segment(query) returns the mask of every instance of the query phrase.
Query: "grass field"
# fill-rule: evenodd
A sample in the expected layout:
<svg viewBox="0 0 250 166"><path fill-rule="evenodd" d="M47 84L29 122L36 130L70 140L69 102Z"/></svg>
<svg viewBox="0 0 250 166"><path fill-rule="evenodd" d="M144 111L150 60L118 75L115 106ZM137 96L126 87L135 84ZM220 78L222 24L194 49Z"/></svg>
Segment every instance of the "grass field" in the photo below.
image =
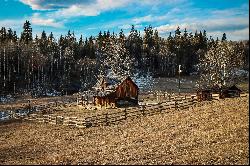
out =
<svg viewBox="0 0 250 166"><path fill-rule="evenodd" d="M66 126L57 126L46 124L41 124L26 122L0 123L0 164L102 164L242 164L246 165L249 164L249 111L248 98L234 98L217 101L210 105L199 107L189 110L176 111L164 114L149 116L123 122L122 124L83 129L70 128Z"/></svg>

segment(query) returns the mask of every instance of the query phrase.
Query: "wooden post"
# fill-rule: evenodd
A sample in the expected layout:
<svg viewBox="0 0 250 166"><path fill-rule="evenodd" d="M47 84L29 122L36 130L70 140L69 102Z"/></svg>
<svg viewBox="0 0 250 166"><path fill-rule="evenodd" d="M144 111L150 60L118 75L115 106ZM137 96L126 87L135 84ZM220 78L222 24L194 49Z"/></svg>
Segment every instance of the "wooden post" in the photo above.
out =
<svg viewBox="0 0 250 166"><path fill-rule="evenodd" d="M92 126L92 123L87 119L89 118L85 118L85 127L88 128Z"/></svg>
<svg viewBox="0 0 250 166"><path fill-rule="evenodd" d="M163 106L159 107L159 111L161 115L162 112L162 107Z"/></svg>
<svg viewBox="0 0 250 166"><path fill-rule="evenodd" d="M108 113L106 113L105 116L106 125L109 125L108 118Z"/></svg>
<svg viewBox="0 0 250 166"><path fill-rule="evenodd" d="M177 101L175 101L175 109L177 109Z"/></svg>
<svg viewBox="0 0 250 166"><path fill-rule="evenodd" d="M59 124L59 120L58 116L54 117L57 118L55 120L56 124Z"/></svg>
<svg viewBox="0 0 250 166"><path fill-rule="evenodd" d="M127 112L126 107L123 112L124 112L124 120L128 119L127 118Z"/></svg>
<svg viewBox="0 0 250 166"><path fill-rule="evenodd" d="M31 102L32 101L28 100L28 107L29 113L31 110Z"/></svg>
<svg viewBox="0 0 250 166"><path fill-rule="evenodd" d="M140 111L142 111L142 115L145 116L145 106L142 106L142 110Z"/></svg>

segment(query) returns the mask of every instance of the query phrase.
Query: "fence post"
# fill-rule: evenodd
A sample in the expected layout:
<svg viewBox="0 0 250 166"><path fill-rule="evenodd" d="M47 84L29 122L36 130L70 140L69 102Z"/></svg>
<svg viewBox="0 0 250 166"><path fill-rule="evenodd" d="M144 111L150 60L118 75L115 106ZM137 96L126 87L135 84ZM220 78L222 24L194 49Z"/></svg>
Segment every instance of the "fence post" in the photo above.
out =
<svg viewBox="0 0 250 166"><path fill-rule="evenodd" d="M28 100L28 107L29 113L31 110L31 102L32 101Z"/></svg>
<svg viewBox="0 0 250 166"><path fill-rule="evenodd" d="M59 119L57 115L56 118L56 124L59 124Z"/></svg>
<svg viewBox="0 0 250 166"><path fill-rule="evenodd" d="M81 98L82 105L83 107L83 95Z"/></svg>
<svg viewBox="0 0 250 166"><path fill-rule="evenodd" d="M88 128L92 126L92 123L88 120L87 119L89 118L85 118L85 127Z"/></svg>
<svg viewBox="0 0 250 166"><path fill-rule="evenodd" d="M177 109L177 101L175 101L174 105L175 103L175 109Z"/></svg>
<svg viewBox="0 0 250 166"><path fill-rule="evenodd" d="M144 108L142 107L141 111L143 116L144 116Z"/></svg>
<svg viewBox="0 0 250 166"><path fill-rule="evenodd" d="M159 109L160 115L162 112L162 105Z"/></svg>
<svg viewBox="0 0 250 166"><path fill-rule="evenodd" d="M106 125L109 125L108 120L108 113L106 113L105 116Z"/></svg>
<svg viewBox="0 0 250 166"><path fill-rule="evenodd" d="M127 112L125 107L124 112L124 117L126 121L127 118Z"/></svg>

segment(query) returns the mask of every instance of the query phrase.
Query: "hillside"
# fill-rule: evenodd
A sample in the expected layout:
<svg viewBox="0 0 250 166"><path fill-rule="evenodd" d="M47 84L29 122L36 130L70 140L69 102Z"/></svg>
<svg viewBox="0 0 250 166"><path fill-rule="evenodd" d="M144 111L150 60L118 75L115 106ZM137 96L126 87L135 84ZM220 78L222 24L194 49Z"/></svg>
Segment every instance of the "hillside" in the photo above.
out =
<svg viewBox="0 0 250 166"><path fill-rule="evenodd" d="M127 121L117 125L90 128L84 129L76 129L63 126L57 126L27 122L22 122L4 123L0 124L0 164L245 164L249 164L249 111L248 98L236 98L217 101L210 105L197 107L192 110L188 110L176 111L159 115L149 116Z"/></svg>

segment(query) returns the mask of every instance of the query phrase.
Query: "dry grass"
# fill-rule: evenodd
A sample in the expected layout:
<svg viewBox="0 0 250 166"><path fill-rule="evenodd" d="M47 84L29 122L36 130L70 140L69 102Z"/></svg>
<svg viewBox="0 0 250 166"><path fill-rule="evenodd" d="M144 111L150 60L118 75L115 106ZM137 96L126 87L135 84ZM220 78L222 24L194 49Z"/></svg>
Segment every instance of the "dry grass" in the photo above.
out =
<svg viewBox="0 0 250 166"><path fill-rule="evenodd" d="M28 122L18 123L0 124L0 164L245 164L249 164L249 113L248 98L236 98L219 101L212 104L191 110L187 110L172 112L160 115L149 116L127 121L122 124L117 125L83 129L75 129L64 126L56 126L43 124L27 123Z"/></svg>

